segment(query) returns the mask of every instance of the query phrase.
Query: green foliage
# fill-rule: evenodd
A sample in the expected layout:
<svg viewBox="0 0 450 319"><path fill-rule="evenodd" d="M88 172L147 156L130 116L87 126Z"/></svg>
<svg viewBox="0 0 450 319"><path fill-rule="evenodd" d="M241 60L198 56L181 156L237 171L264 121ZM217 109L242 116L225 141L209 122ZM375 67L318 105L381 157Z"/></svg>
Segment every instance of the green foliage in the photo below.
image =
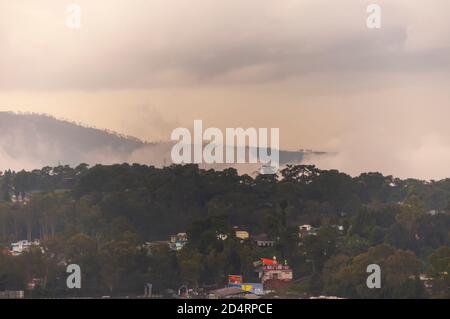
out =
<svg viewBox="0 0 450 319"><path fill-rule="evenodd" d="M450 246L443 246L434 251L428 258L430 264L429 271L430 276L433 278L433 286L432 288L434 296L438 298L450 298Z"/></svg>
<svg viewBox="0 0 450 319"><path fill-rule="evenodd" d="M195 165L175 165L161 169L143 165L98 165L90 168L84 163L77 167L61 166L26 172L7 171L0 175L0 242L5 246L22 239L40 239L44 248L15 258L0 252L0 289L24 288L34 278L43 279L33 293L38 296L72 295L65 287L65 264L78 262L84 271L82 295L141 293L145 283L152 282L156 292L164 293L168 289L176 290L183 284L193 287L223 287L229 274L242 274L248 282L258 280L252 263L262 257L289 261L294 270L296 283L285 293L320 294L326 293L358 298L408 298L424 296L423 286L417 276L423 264L429 264L428 271L436 283L429 295L437 297L448 296L448 255L450 220L450 180L429 182L397 179L377 173L367 173L355 178L335 170L322 170L310 165L287 166L278 176L240 176L234 168L222 171L202 170ZM380 263L385 270L383 276L387 284L379 291L367 291L365 283L367 263ZM242 242L234 237L234 225L246 230L253 235L264 233L277 242L274 247L259 248L251 240ZM170 251L166 242L170 235L187 231L189 244L180 252ZM309 224L317 228L314 235L298 238L298 225ZM156 246L147 242L160 241Z"/></svg>
<svg viewBox="0 0 450 319"><path fill-rule="evenodd" d="M324 270L324 281L325 285L324 290L329 294L353 298L420 298L424 297L424 289L419 279L421 264L413 252L399 250L387 245L381 245L369 249L368 252L356 256L352 258L340 255L333 257L327 261ZM380 266L382 270L381 289L369 289L366 284L367 272L366 274L367 266L371 264L376 264Z"/></svg>

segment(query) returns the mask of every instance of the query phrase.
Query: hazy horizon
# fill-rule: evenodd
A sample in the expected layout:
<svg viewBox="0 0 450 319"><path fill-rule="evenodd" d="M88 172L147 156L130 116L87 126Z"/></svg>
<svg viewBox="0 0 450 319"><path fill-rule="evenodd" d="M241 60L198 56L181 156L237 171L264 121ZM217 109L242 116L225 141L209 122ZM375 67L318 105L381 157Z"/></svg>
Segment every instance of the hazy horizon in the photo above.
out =
<svg viewBox="0 0 450 319"><path fill-rule="evenodd" d="M374 1L343 0L337 7L324 0L251 0L247 1L229 0L204 1L154 0L109 1L107 7L100 1L75 0L81 7L81 30L72 30L66 27L66 4L56 0L35 1L17 0L0 3L0 110L43 113L136 137L146 141L168 141L172 130L177 127L192 127L194 119L202 119L207 127L280 127L280 149L297 150L302 148L331 152L336 155L313 160L320 168L335 168L353 175L369 171L379 171L386 175L431 179L450 178L450 127L446 124L450 113L450 41L449 1L435 0L432 5L418 0L376 1L382 8L382 29L368 29L366 7Z"/></svg>

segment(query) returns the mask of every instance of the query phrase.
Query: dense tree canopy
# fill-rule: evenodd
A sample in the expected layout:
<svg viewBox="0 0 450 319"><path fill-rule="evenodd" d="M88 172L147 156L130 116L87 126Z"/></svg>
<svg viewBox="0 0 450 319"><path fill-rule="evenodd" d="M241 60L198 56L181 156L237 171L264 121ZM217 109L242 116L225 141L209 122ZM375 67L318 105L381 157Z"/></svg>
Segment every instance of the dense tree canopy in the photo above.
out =
<svg viewBox="0 0 450 319"><path fill-rule="evenodd" d="M0 289L23 287L33 278L43 278L40 294L68 293L60 279L64 276L63 264L73 262L80 264L86 273L82 294L99 294L140 293L145 282L152 282L157 292L178 288L182 283L194 287L219 286L224 285L228 274L242 274L249 280L257 280L252 263L260 258L276 256L289 261L296 277L292 289L306 293L327 293L350 297L421 297L427 295L448 296L448 255L450 220L450 180L434 181L402 180L376 173L368 173L355 177L333 170L322 170L310 165L288 166L277 175L241 176L233 168L222 171L202 170L195 165L176 165L159 169L151 166L127 164L89 167L82 163L75 168L61 166L26 172L4 171L0 177L0 242L5 246L22 239L41 239L44 249L17 257L0 254ZM379 262L386 269L385 278L392 284L375 293L366 291L360 278L367 262ZM233 226L248 230L253 235L265 233L276 241L276 246L267 248L256 247L251 241L242 243L233 236ZM148 250L145 243L165 240L178 232L188 232L189 243L182 251L176 253L157 245ZM432 292L425 292L417 281L419 273L428 273L437 283ZM298 225L309 224L318 229L316 236L298 238ZM227 240L218 239L218 234L227 235Z"/></svg>

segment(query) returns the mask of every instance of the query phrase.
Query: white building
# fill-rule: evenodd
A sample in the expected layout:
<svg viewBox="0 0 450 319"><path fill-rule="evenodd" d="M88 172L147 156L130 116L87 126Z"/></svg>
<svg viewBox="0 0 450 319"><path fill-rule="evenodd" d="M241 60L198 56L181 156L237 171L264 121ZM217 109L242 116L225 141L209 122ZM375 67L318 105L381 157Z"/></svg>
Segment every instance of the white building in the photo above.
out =
<svg viewBox="0 0 450 319"><path fill-rule="evenodd" d="M180 251L185 247L188 242L188 237L187 233L178 233L177 235L173 235L171 236L169 246L171 250L176 251Z"/></svg>
<svg viewBox="0 0 450 319"><path fill-rule="evenodd" d="M293 271L287 263L286 261L282 264L278 263L277 259L274 256L273 260L267 259L261 259L262 264L257 270L260 279L262 284L264 284L268 281L276 281L283 282L287 283L293 280Z"/></svg>
<svg viewBox="0 0 450 319"><path fill-rule="evenodd" d="M310 225L302 225L300 226L299 227L299 237L302 238L309 236L314 234L313 229L314 228Z"/></svg>
<svg viewBox="0 0 450 319"><path fill-rule="evenodd" d="M13 256L17 256L29 251L30 251L31 247L35 246L39 247L40 246L40 242L37 240L30 242L27 240L22 240L15 243L11 243L11 252Z"/></svg>

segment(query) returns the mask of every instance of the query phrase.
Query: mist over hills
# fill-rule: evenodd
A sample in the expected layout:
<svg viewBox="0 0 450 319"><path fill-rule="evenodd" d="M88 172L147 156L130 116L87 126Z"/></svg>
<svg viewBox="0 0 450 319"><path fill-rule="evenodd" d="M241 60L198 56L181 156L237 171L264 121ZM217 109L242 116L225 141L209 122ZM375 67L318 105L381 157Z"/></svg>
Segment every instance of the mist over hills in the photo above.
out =
<svg viewBox="0 0 450 319"><path fill-rule="evenodd" d="M92 164L136 163L160 166L171 164L170 153L172 144L168 142L152 143L145 142L133 137L121 135L110 131L89 127L76 123L57 119L49 115L29 113L0 112L0 170L11 169L15 170L40 168L44 166L67 165L73 166L82 163ZM280 151L280 161L281 165L289 163L299 163L309 156L321 154L309 151ZM243 165L237 169L243 172L249 173L257 169L257 165L252 167ZM223 165L214 165L213 168L221 169L229 166Z"/></svg>

